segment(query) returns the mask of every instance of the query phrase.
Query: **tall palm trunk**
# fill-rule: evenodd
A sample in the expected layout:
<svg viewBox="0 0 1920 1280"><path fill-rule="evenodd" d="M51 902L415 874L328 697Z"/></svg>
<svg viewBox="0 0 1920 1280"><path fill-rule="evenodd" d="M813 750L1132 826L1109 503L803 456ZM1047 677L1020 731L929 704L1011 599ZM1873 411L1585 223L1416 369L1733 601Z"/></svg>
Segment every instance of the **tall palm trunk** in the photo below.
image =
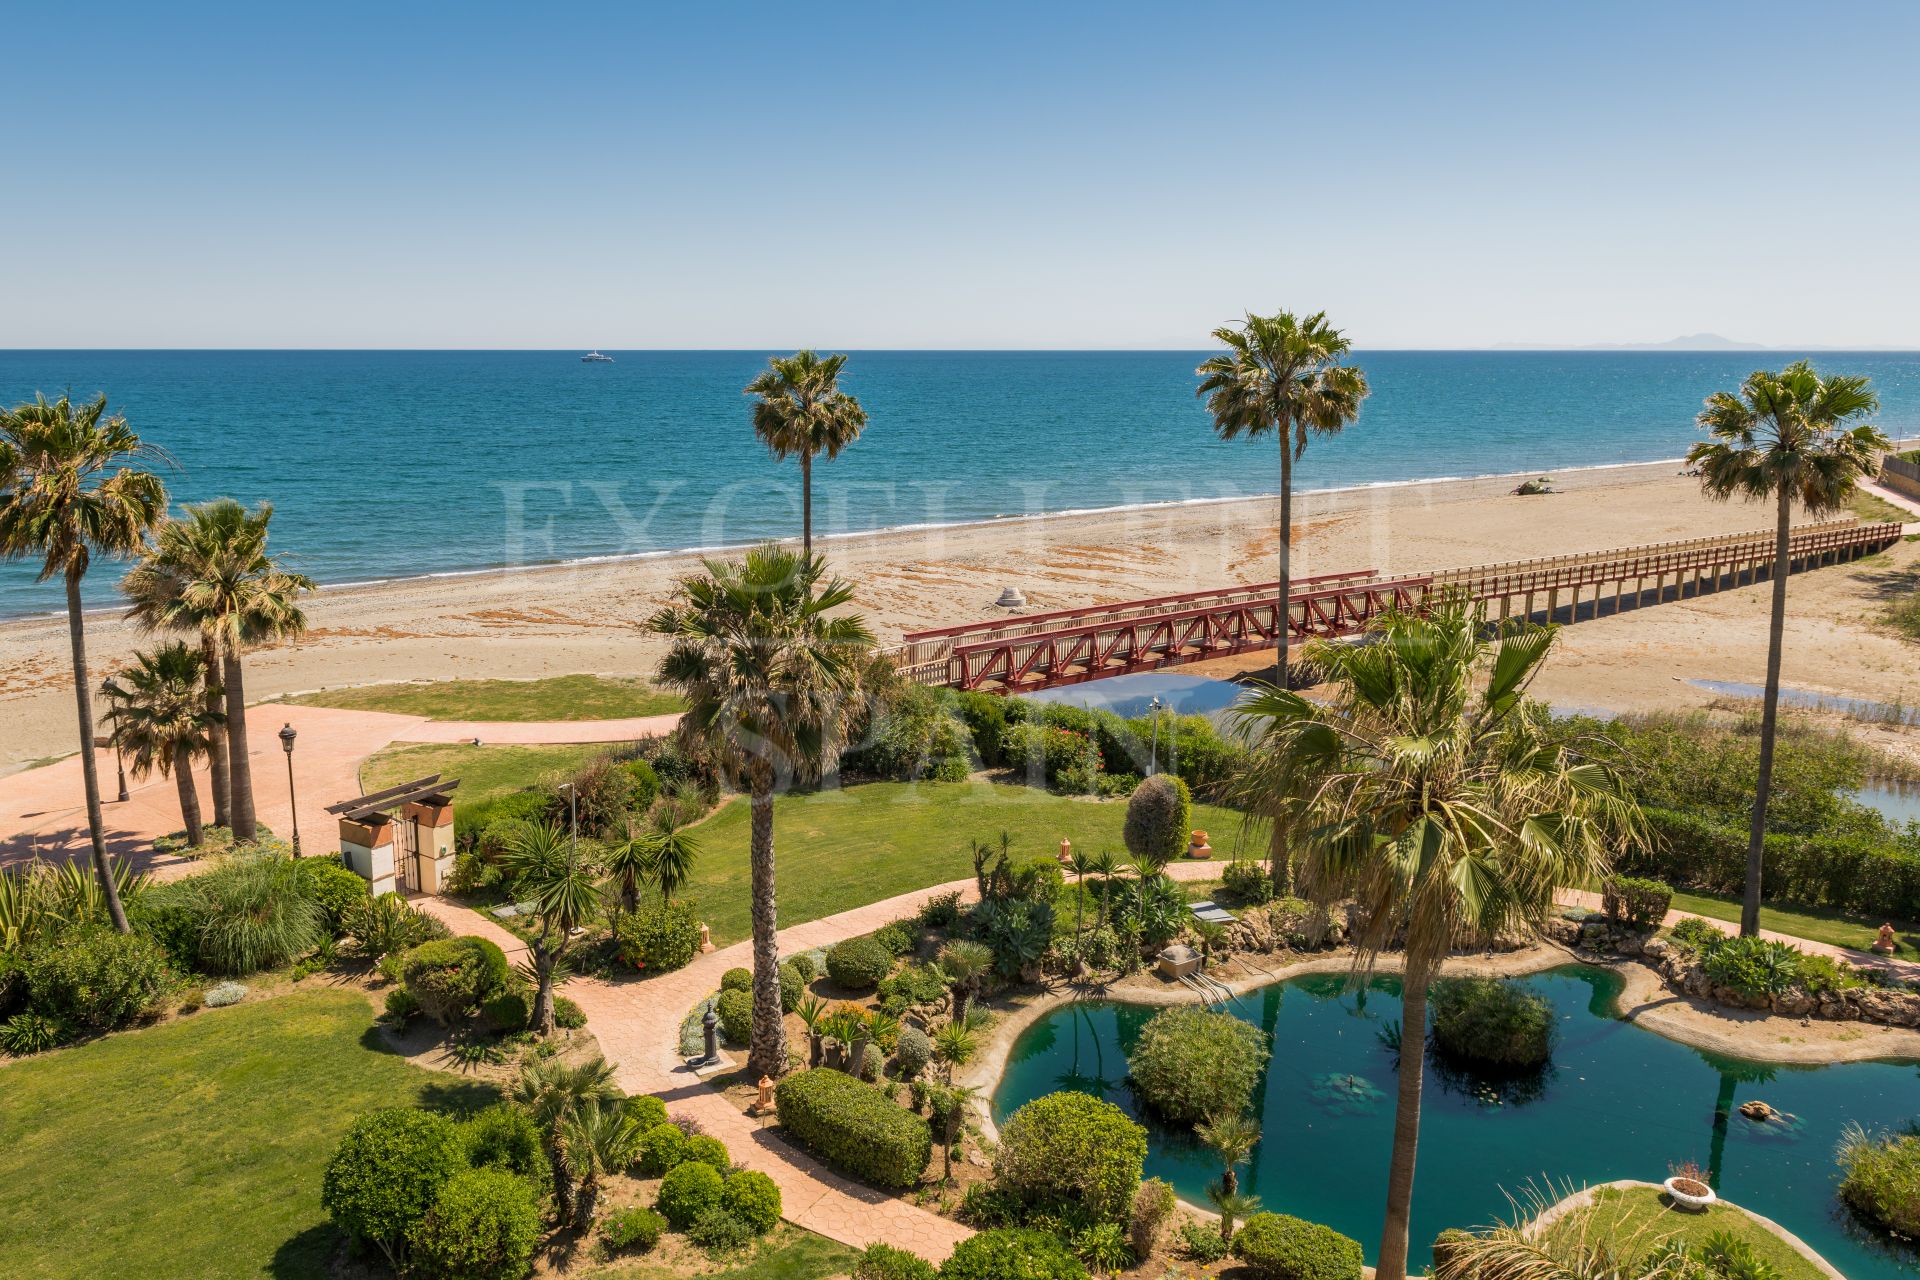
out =
<svg viewBox="0 0 1920 1280"><path fill-rule="evenodd" d="M1276 629L1278 634L1275 683L1282 688L1288 687L1290 628L1292 465L1292 441L1288 423L1281 421L1279 433L1281 448L1281 466Z"/></svg>
<svg viewBox="0 0 1920 1280"><path fill-rule="evenodd" d="M554 1007L553 988L554 956L547 944L547 934L544 929L532 948L532 952L537 980L533 1007L529 1020L530 1028L541 1037L553 1035L557 1028Z"/></svg>
<svg viewBox="0 0 1920 1280"><path fill-rule="evenodd" d="M811 556L811 454L802 453L800 459L803 488L803 554Z"/></svg>
<svg viewBox="0 0 1920 1280"><path fill-rule="evenodd" d="M214 825L231 828L231 790L226 731L222 718L224 707L219 639L213 631L204 630L201 637L201 649L205 673L205 706L210 718L207 752Z"/></svg>
<svg viewBox="0 0 1920 1280"><path fill-rule="evenodd" d="M753 950L753 1005L748 1070L751 1078L783 1075L787 1065L786 1040L780 998L774 851L774 800L771 777L755 776L751 786L751 899Z"/></svg>
<svg viewBox="0 0 1920 1280"><path fill-rule="evenodd" d="M174 747L173 770L178 791L187 842L190 847L197 847L203 843L202 817L191 769L191 752L187 746L181 744Z"/></svg>
<svg viewBox="0 0 1920 1280"><path fill-rule="evenodd" d="M104 825L94 741L95 727L91 705L79 573L70 569L65 576L69 621L70 644L80 736L84 792L93 866L101 887L113 928L124 934L131 931L107 857L103 833Z"/></svg>
<svg viewBox="0 0 1920 1280"><path fill-rule="evenodd" d="M250 841L256 837L257 830L248 745L242 665L237 647L230 639L224 647L223 664L230 762L231 804L231 829L235 841Z"/></svg>
<svg viewBox="0 0 1920 1280"><path fill-rule="evenodd" d="M1750 825L1746 875L1740 925L1741 937L1759 934L1764 842L1775 745L1790 548L1791 493L1783 485L1778 500L1775 554L1773 566L1768 656L1765 683L1756 793Z"/></svg>
<svg viewBox="0 0 1920 1280"><path fill-rule="evenodd" d="M1404 977L1402 1027L1396 1108L1388 1188L1376 1280L1406 1280L1409 1245L1411 1199L1414 1181L1424 1069L1428 986L1431 975L1425 967L1410 966Z"/></svg>

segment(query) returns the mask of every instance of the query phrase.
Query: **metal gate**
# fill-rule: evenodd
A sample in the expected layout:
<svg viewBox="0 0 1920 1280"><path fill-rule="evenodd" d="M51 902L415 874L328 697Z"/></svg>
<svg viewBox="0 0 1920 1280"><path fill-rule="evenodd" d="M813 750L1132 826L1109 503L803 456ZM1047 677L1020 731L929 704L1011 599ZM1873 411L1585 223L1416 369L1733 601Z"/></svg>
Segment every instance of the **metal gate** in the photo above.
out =
<svg viewBox="0 0 1920 1280"><path fill-rule="evenodd" d="M395 821L395 871L398 889L403 893L421 893L423 880L419 848L419 827L416 819L404 816Z"/></svg>

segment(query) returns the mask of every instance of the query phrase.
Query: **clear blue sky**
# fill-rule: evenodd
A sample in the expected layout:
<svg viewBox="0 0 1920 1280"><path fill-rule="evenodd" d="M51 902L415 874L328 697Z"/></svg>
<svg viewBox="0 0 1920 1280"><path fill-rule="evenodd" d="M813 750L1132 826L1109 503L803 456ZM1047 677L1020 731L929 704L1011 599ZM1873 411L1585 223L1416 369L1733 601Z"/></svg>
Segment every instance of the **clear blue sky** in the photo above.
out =
<svg viewBox="0 0 1920 1280"><path fill-rule="evenodd" d="M1910 4L836 4L801 5L47 4L0 0L0 162L0 346L851 347L1199 347L1209 328L1249 308L1325 309L1363 347L1651 341L1704 330L1754 342L1920 346L1918 6Z"/></svg>

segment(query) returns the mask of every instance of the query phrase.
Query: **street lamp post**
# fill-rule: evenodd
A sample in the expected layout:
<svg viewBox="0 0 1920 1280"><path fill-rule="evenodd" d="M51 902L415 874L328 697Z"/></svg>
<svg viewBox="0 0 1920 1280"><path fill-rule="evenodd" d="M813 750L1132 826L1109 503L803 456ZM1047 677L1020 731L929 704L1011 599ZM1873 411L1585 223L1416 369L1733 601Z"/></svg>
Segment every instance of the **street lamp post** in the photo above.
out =
<svg viewBox="0 0 1920 1280"><path fill-rule="evenodd" d="M1150 750L1150 759L1148 776L1153 776L1157 771L1157 749L1158 727L1163 700L1156 694L1151 700L1149 705L1151 717Z"/></svg>
<svg viewBox="0 0 1920 1280"><path fill-rule="evenodd" d="M286 756L289 791L291 836L293 857L297 859L301 857L301 844L297 818L297 799L295 791L293 765L293 755L297 733L290 723L286 723L278 735Z"/></svg>

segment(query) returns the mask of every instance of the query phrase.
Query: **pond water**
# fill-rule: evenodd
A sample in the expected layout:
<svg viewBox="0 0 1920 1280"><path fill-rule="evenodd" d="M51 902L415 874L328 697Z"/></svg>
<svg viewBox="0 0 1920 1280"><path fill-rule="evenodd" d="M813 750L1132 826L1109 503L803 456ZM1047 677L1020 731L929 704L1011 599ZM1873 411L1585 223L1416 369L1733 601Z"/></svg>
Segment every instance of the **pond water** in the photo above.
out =
<svg viewBox="0 0 1920 1280"><path fill-rule="evenodd" d="M1035 702L1064 704L1090 709L1109 710L1127 719L1148 714L1151 702L1156 696L1179 714L1206 714L1220 711L1232 705L1246 691L1242 685L1231 681L1165 672L1149 672L1045 689L1021 696Z"/></svg>
<svg viewBox="0 0 1920 1280"><path fill-rule="evenodd" d="M1912 1062L1794 1068L1722 1058L1689 1048L1612 1016L1619 978L1603 970L1570 966L1526 980L1555 1003L1562 1029L1552 1064L1540 1075L1519 1080L1478 1077L1428 1063L1413 1213L1413 1262L1424 1267L1433 1235L1445 1227L1483 1225L1510 1212L1506 1194L1532 1184L1665 1178L1669 1161L1693 1159L1712 1171L1721 1195L1784 1224L1853 1280L1920 1276L1916 1255L1886 1249L1863 1232L1837 1202L1834 1148L1847 1122L1891 1129L1920 1118L1920 1079ZM1254 1105L1265 1136L1242 1175L1242 1187L1269 1208L1328 1224L1361 1241L1370 1264L1376 1257L1394 1108L1396 1053L1382 1036L1400 1017L1397 980L1379 979L1365 992L1350 992L1337 974L1290 980L1242 997L1226 1009L1265 1030L1274 1054ZM1090 1092L1139 1115L1126 1083L1127 1053L1155 1008L1079 1001L1053 1011L1019 1036L992 1103L997 1122L1033 1098L1065 1088ZM1218 1175L1217 1162L1192 1136L1151 1124L1147 1174L1168 1178L1188 1201L1205 1205L1204 1186ZM1757 1126L1730 1112L1733 1105L1757 1097L1796 1117L1793 1127Z"/></svg>
<svg viewBox="0 0 1920 1280"><path fill-rule="evenodd" d="M1840 695L1824 694L1782 686L1780 693L1780 705L1813 710L1830 711L1867 721L1913 725L1920 724L1920 708L1908 707L1900 703L1888 703ZM1724 696L1757 700L1764 698L1764 685L1703 679L1689 679L1686 683Z"/></svg>
<svg viewBox="0 0 1920 1280"><path fill-rule="evenodd" d="M1864 786L1845 794L1859 803L1875 810L1898 828L1910 822L1920 821L1920 784L1891 779L1870 779Z"/></svg>

